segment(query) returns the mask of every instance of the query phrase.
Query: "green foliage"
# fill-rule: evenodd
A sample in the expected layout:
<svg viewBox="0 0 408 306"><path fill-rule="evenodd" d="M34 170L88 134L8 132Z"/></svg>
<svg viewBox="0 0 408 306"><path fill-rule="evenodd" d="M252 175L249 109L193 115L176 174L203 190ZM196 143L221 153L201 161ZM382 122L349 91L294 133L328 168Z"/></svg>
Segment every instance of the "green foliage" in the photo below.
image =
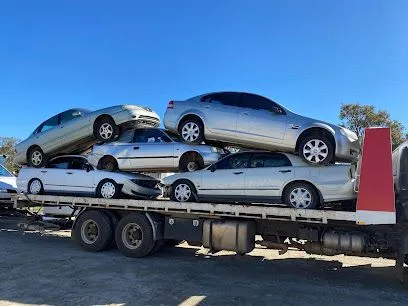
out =
<svg viewBox="0 0 408 306"><path fill-rule="evenodd" d="M18 172L19 170L19 166L13 163L13 160L15 156L15 146L18 142L18 140L14 138L10 137L0 137L0 156L5 156L5 165L8 170L12 172Z"/></svg>
<svg viewBox="0 0 408 306"><path fill-rule="evenodd" d="M387 111L381 110L376 111L375 107L371 105L349 104L342 104L340 111L340 118L343 126L353 131L360 137L362 136L365 128L372 127L390 127L391 131L392 143L394 149L405 140L404 133L404 127L400 121L390 119L390 115Z"/></svg>

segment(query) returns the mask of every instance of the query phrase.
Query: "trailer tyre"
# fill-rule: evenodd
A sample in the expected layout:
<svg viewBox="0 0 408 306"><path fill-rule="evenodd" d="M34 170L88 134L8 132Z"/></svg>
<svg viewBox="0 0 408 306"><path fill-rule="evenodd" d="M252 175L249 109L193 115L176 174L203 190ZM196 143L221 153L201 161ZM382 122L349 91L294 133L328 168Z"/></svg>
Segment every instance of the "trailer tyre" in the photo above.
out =
<svg viewBox="0 0 408 306"><path fill-rule="evenodd" d="M72 239L84 249L84 250L89 251L96 252L104 250L109 247L112 243L113 237L113 233L112 222L108 215L101 211L91 210L82 213L78 218L72 231Z"/></svg>
<svg viewBox="0 0 408 306"><path fill-rule="evenodd" d="M120 220L115 233L115 240L119 250L121 253L128 257L132 257L136 258L145 257L151 253L155 246L155 242L153 238L153 230L151 225L148 219L143 215L134 213L124 217Z"/></svg>

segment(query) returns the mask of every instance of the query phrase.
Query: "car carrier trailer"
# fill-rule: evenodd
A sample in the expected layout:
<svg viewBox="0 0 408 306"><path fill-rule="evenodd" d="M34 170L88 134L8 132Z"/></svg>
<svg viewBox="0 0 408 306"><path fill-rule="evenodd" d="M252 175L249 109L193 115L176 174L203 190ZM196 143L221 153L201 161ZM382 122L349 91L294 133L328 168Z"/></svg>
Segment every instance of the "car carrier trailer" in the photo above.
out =
<svg viewBox="0 0 408 306"><path fill-rule="evenodd" d="M49 225L36 215L27 212L27 208L42 206L68 206L74 209L74 218L71 235L74 242L87 251L102 251L116 244L120 252L129 257L144 257L156 252L165 244L174 241L186 240L191 244L202 245L214 252L224 250L234 251L242 255L251 252L257 243L272 249L278 249L283 254L289 247L303 250L309 254L328 255L336 255L340 254L369 257L382 257L396 260L396 271L399 278L403 280L404 262L408 253L408 201L405 202L404 186L395 187L392 166L390 132L388 128L366 129L363 143L362 154L358 167L358 195L355 209L350 211L297 209L261 204L249 204L181 203L164 200L102 199L96 198L41 195L12 195L2 202L10 204L2 218L9 221L18 216L23 229L40 229ZM408 156L407 152L399 156L398 164L405 164ZM395 198L394 189L401 190L399 196ZM255 241L261 235L262 240Z"/></svg>

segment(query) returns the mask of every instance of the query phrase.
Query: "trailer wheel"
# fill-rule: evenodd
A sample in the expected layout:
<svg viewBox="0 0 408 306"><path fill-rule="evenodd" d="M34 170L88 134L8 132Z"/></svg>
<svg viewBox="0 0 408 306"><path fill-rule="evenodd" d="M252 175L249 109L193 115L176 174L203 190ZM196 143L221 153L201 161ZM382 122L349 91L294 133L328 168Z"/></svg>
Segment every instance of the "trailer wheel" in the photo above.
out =
<svg viewBox="0 0 408 306"><path fill-rule="evenodd" d="M151 253L155 246L155 242L153 239L153 230L151 225L148 219L143 215L134 213L128 215L124 217L120 220L115 233L115 240L119 250L121 253L128 257L133 257L138 258L147 256Z"/></svg>
<svg viewBox="0 0 408 306"><path fill-rule="evenodd" d="M82 213L78 218L72 231L72 239L78 244L85 250L88 251L96 252L104 250L111 245L113 238L113 234L112 223L108 215L101 211L89 210Z"/></svg>

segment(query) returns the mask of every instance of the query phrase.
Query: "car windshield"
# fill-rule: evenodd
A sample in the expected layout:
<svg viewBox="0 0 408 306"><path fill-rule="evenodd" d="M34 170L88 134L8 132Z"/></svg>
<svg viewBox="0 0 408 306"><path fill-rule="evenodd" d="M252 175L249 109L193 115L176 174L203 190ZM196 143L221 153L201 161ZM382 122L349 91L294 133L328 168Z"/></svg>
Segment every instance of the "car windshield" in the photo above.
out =
<svg viewBox="0 0 408 306"><path fill-rule="evenodd" d="M13 175L2 165L0 165L0 176L5 177L13 177Z"/></svg>

